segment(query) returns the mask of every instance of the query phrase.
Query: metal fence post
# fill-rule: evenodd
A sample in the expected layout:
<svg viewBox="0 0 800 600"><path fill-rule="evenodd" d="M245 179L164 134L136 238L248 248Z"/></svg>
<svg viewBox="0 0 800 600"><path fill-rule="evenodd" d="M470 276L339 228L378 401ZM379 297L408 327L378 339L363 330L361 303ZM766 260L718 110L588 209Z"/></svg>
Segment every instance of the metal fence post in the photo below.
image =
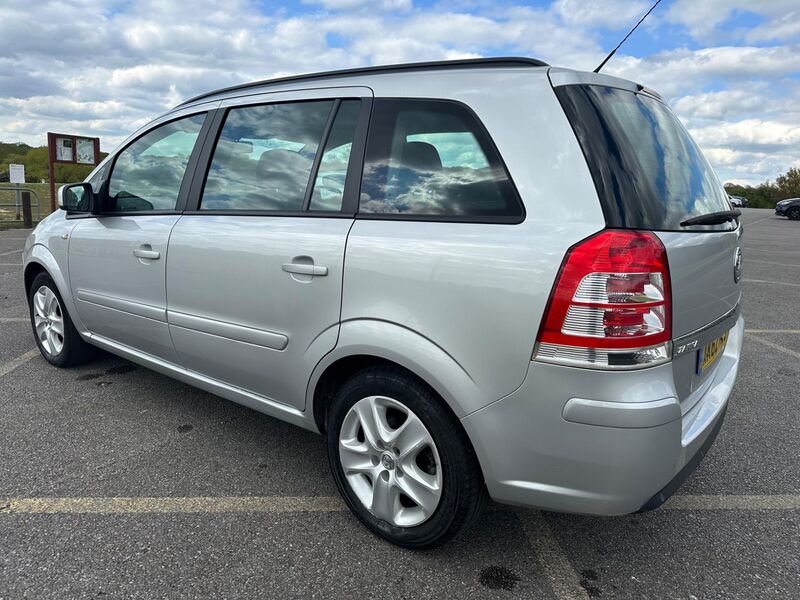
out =
<svg viewBox="0 0 800 600"><path fill-rule="evenodd" d="M22 199L21 199L23 222L23 228L32 228L32 217L30 191L22 191L21 193Z"/></svg>

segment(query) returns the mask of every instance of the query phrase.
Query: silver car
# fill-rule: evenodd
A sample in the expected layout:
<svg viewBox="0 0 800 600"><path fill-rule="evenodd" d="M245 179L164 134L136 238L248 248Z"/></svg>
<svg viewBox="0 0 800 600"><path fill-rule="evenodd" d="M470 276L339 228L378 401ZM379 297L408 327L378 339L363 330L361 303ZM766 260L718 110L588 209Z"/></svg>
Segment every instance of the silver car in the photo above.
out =
<svg viewBox="0 0 800 600"><path fill-rule="evenodd" d="M189 100L135 132L82 183L60 188L59 210L44 220L26 240L24 275L34 333L43 357L60 368L80 364L97 347L246 406L325 435L332 473L345 502L369 529L394 543L415 549L443 543L474 519L487 499L559 511L615 516L659 506L696 467L720 429L739 363L744 327L740 313L741 227L716 176L692 139L656 93L630 81L513 58L376 67L277 79L212 92Z"/></svg>

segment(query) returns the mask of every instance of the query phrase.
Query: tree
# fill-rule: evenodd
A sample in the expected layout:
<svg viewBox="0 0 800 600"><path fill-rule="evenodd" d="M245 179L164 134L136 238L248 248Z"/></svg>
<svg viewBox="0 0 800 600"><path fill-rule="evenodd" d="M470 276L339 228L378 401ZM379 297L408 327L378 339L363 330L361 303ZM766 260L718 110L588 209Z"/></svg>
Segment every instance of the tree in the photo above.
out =
<svg viewBox="0 0 800 600"><path fill-rule="evenodd" d="M744 197L748 200L750 206L757 208L773 208L778 201L787 198L800 197L800 168L793 167L783 174L779 175L774 183L768 180L755 186L743 186L727 182L724 187L729 195Z"/></svg>
<svg viewBox="0 0 800 600"><path fill-rule="evenodd" d="M48 169L48 151L46 146L32 148L23 144L14 145L10 144L0 144L3 147L9 147L16 146L21 152L6 154L3 160L2 169L0 173L0 181L8 181L8 163L25 165L26 179L30 183L43 181L47 181L49 176ZM93 169L92 165L61 163L55 163L55 177L57 182L69 183L83 181ZM99 161L108 155L101 152Z"/></svg>
<svg viewBox="0 0 800 600"><path fill-rule="evenodd" d="M778 176L776 182L779 190L778 193L778 199L780 199L800 197L800 168L790 168L786 173Z"/></svg>

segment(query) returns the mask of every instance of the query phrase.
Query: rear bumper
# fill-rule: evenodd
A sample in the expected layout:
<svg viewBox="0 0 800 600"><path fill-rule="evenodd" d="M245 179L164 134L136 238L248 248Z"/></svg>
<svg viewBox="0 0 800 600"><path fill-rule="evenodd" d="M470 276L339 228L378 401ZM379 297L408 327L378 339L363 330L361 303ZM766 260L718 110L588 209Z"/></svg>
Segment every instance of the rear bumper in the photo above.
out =
<svg viewBox="0 0 800 600"><path fill-rule="evenodd" d="M711 431L701 447L673 479L641 507L640 511L646 511L653 510L659 507L668 499L672 496L688 477L692 474L715 441L721 429L727 409L727 404L726 404Z"/></svg>
<svg viewBox="0 0 800 600"><path fill-rule="evenodd" d="M729 341L710 381L696 391L703 396L678 403L671 363L632 372L605 372L532 362L523 385L512 394L462 419L477 452L490 495L497 501L559 511L616 516L659 505L690 475L718 433L737 372L744 327L741 316L731 331Z"/></svg>

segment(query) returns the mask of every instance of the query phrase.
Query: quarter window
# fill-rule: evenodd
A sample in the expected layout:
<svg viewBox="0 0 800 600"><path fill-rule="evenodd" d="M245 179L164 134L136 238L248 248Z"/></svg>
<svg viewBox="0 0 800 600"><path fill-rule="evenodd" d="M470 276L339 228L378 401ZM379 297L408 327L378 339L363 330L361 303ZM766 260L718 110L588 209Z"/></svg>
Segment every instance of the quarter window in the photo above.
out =
<svg viewBox="0 0 800 600"><path fill-rule="evenodd" d="M518 217L523 214L517 195L497 153L479 122L464 106L452 102L424 100L386 99L375 101L367 149L360 199L360 212L439 217L471 218Z"/></svg>
<svg viewBox="0 0 800 600"><path fill-rule="evenodd" d="M170 122L153 129L135 141L119 154L115 161L109 183L109 190L103 212L138 212L175 210L181 185L187 165L205 118L205 113Z"/></svg>
<svg viewBox="0 0 800 600"><path fill-rule="evenodd" d="M238 210L301 211L313 165L334 101L326 100L233 108L229 112L217 143L207 177L200 205L200 210Z"/></svg>

